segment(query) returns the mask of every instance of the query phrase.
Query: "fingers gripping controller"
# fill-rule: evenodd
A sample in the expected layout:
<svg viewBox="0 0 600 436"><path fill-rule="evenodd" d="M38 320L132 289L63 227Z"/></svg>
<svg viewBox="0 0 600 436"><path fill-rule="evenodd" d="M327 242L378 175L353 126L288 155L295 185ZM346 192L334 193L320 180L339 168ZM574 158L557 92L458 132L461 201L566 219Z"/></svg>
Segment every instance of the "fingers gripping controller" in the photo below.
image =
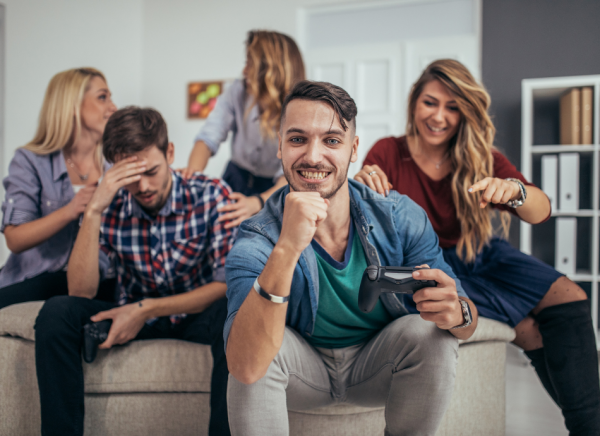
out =
<svg viewBox="0 0 600 436"><path fill-rule="evenodd" d="M370 265L366 269L363 275L359 291L358 303L360 310L367 313L372 311L381 293L402 293L411 294L421 289L429 287L437 287L437 282L430 280L417 280L412 277L412 273L419 268L408 267L380 266Z"/></svg>
<svg viewBox="0 0 600 436"><path fill-rule="evenodd" d="M102 344L107 338L113 320L108 319L98 322L85 324L83 328L84 332L84 337L82 351L84 362L91 363L95 360L99 344Z"/></svg>

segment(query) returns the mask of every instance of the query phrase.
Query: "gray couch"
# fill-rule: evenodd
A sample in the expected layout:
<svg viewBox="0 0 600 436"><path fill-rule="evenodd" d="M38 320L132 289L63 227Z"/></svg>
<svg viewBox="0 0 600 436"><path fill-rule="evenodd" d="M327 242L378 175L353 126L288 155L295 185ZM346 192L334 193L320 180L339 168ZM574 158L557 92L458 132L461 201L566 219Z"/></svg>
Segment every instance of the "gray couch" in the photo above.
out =
<svg viewBox="0 0 600 436"><path fill-rule="evenodd" d="M84 364L85 380L85 436L111 435L139 436L172 434L201 436L206 435L209 412L210 375L212 363L210 347L177 340L141 340L107 351L101 351L93 364ZM437 434L441 436L468 435L504 436L505 418L505 363L506 343L514 339L514 330L505 325L488 319L481 319L474 337L460 344L456 386L450 407ZM0 436L27 436L40 434L40 410L35 370L33 325L43 302L32 302L11 306L0 310ZM323 436L382 435L384 427L383 408L365 408L353 406L336 406L304 412L289 411L290 434L294 436Z"/></svg>

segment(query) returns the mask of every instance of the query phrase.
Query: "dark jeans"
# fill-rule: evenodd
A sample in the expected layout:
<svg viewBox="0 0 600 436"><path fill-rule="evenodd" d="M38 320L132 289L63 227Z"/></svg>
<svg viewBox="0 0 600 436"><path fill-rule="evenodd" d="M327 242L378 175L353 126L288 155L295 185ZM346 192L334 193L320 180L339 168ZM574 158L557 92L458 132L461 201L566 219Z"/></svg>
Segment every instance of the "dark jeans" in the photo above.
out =
<svg viewBox="0 0 600 436"><path fill-rule="evenodd" d="M267 178L256 176L250 172L241 168L232 162L230 160L223 175L223 179L231 188L234 192L238 192L246 196L250 196L264 192L273 187L274 185L272 178Z"/></svg>
<svg viewBox="0 0 600 436"><path fill-rule="evenodd" d="M42 436L83 436L84 412L84 385L81 349L83 333L82 328L95 313L115 307L114 303L100 301L77 297L59 296L48 300L42 308L36 321L36 365L41 404ZM211 385L211 414L208 434L212 436L230 435L227 416L226 393L228 373L224 350L223 329L227 313L226 298L216 302L202 313L189 315L179 325L172 325L167 317L161 318L152 325L145 325L135 339L159 339L166 338L179 339L204 344L210 344L214 362Z"/></svg>
<svg viewBox="0 0 600 436"><path fill-rule="evenodd" d="M0 309L10 305L32 301L47 300L55 296L64 295L68 295L68 288L66 271L59 271L57 272L47 272L14 284L0 288ZM114 301L114 296L116 279L110 279L100 282L98 293L96 299L106 301Z"/></svg>

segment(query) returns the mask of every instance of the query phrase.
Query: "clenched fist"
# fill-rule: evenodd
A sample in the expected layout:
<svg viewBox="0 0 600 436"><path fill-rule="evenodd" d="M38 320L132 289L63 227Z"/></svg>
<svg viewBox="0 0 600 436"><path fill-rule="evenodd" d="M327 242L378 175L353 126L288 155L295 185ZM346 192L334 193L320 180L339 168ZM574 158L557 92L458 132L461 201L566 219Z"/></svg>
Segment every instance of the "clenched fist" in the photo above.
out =
<svg viewBox="0 0 600 436"><path fill-rule="evenodd" d="M329 200L322 198L318 192L290 192L286 197L281 234L277 245L294 254L299 257L302 252L311 242L320 223L326 219Z"/></svg>

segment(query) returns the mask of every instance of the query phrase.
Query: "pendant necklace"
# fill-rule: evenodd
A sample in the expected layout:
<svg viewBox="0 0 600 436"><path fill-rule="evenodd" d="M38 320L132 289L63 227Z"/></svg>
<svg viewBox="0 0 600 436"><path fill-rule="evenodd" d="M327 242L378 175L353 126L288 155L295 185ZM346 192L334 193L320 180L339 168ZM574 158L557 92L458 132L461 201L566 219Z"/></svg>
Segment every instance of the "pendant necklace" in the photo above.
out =
<svg viewBox="0 0 600 436"><path fill-rule="evenodd" d="M89 176L89 170L87 174L79 174L79 172L75 165L70 158L67 158L67 163L74 171L83 182L87 181Z"/></svg>
<svg viewBox="0 0 600 436"><path fill-rule="evenodd" d="M448 149L443 158L443 159L438 162L436 162L427 155L421 147L421 151L422 153L426 158L428 160L432 163L434 164L436 169L439 170L441 166L448 158L450 154Z"/></svg>

